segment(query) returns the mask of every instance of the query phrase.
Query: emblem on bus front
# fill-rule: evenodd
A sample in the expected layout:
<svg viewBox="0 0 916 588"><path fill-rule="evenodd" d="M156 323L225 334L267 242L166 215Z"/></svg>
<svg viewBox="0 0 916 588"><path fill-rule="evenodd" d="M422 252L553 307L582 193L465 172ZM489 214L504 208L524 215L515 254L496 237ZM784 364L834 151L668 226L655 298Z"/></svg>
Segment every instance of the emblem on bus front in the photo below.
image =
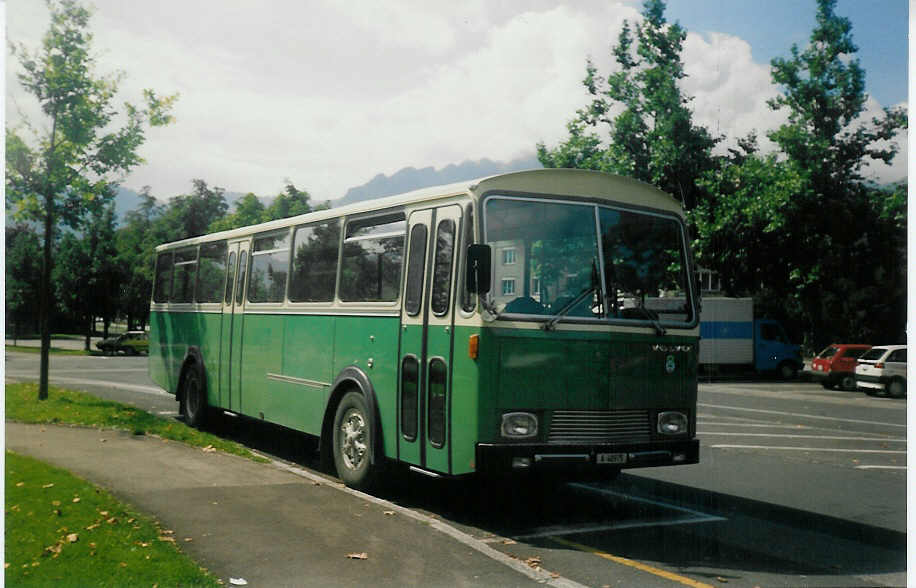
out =
<svg viewBox="0 0 916 588"><path fill-rule="evenodd" d="M675 359L673 355L668 355L666 359L665 368L666 371L669 375L675 371L676 367Z"/></svg>

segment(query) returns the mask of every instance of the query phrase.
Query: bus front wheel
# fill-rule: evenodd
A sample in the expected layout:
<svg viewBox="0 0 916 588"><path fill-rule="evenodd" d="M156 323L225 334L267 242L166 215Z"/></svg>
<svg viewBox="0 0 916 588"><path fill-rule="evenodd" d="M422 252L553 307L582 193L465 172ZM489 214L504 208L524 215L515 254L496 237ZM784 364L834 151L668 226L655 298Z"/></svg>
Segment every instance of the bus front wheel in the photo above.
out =
<svg viewBox="0 0 916 588"><path fill-rule="evenodd" d="M335 465L338 475L347 486L363 490L371 488L377 476L377 467L373 462L375 457L372 453L372 439L374 434L365 397L358 392L351 391L344 395L336 409L333 431L333 453Z"/></svg>
<svg viewBox="0 0 916 588"><path fill-rule="evenodd" d="M206 394L203 382L203 377L202 370L196 362L188 364L183 381L182 388L181 411L184 415L186 424L195 428L199 428L203 425L207 411L207 405Z"/></svg>

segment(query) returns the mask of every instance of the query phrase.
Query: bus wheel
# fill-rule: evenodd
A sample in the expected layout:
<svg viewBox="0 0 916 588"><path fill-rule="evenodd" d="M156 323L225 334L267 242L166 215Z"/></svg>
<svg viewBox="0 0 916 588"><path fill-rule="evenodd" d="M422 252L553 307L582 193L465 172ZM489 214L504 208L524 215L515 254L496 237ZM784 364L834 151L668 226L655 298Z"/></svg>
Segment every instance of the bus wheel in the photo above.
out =
<svg viewBox="0 0 916 588"><path fill-rule="evenodd" d="M347 486L359 489L367 489L372 486L375 476L375 468L372 463L373 459L371 442L373 433L365 398L359 392L349 392L344 395L336 410L333 432L333 452L335 465L338 475Z"/></svg>
<svg viewBox="0 0 916 588"><path fill-rule="evenodd" d="M199 428L203 425L207 411L207 403L205 390L203 384L203 375L198 363L190 363L187 367L182 387L182 411L185 417L185 423L191 427Z"/></svg>

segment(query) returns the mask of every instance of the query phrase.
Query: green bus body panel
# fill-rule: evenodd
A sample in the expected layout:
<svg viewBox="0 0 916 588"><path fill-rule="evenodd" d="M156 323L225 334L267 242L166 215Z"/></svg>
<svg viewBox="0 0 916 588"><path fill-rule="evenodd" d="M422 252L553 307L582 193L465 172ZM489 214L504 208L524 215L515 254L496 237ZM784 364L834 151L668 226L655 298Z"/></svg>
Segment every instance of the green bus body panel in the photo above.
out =
<svg viewBox="0 0 916 588"><path fill-rule="evenodd" d="M538 329L505 329L492 327L481 329L479 365L480 396L478 439L480 443L506 442L498 436L501 413L522 410L538 413L541 425L537 441L545 442L550 425L550 411L559 410L694 409L696 405L697 337L671 335L660 337L609 332L568 331L548 332ZM668 372L668 363L673 363L672 372Z"/></svg>
<svg viewBox="0 0 916 588"><path fill-rule="evenodd" d="M218 385L219 347L221 324L221 313L187 312L173 312L151 312L150 321L150 331L149 372L152 380L171 393L176 393L182 364L190 348L197 347L201 354L207 373L206 381L208 401L215 405L218 401Z"/></svg>
<svg viewBox="0 0 916 588"><path fill-rule="evenodd" d="M367 376L372 384L377 402L381 423L385 455L392 458L397 456L397 387L399 335L399 317L377 317L337 316L335 328L335 354L332 372L335 378L345 367L353 366L362 370Z"/></svg>

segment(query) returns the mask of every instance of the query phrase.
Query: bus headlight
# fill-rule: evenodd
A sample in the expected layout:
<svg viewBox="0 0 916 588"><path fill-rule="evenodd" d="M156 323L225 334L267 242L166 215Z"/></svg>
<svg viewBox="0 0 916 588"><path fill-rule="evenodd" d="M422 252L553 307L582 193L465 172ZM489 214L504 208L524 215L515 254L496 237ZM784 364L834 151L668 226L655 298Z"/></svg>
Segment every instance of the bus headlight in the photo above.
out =
<svg viewBox="0 0 916 588"><path fill-rule="evenodd" d="M657 425L657 432L666 435L679 435L688 433L688 421L687 417L684 413L675 411L667 411L658 414Z"/></svg>
<svg viewBox="0 0 916 588"><path fill-rule="evenodd" d="M508 438L528 438L536 436L538 429L538 422L537 418L534 414L522 412L514 412L502 414L501 432L502 436Z"/></svg>

